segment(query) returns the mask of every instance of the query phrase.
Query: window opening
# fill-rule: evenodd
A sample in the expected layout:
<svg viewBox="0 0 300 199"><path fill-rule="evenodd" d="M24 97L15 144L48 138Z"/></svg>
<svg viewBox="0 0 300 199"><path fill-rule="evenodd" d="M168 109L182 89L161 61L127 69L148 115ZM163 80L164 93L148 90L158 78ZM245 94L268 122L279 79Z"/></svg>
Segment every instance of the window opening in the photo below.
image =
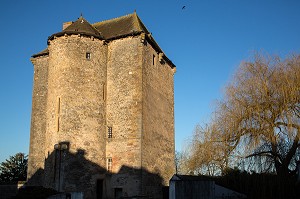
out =
<svg viewBox="0 0 300 199"><path fill-rule="evenodd" d="M108 127L108 138L112 138L112 127Z"/></svg>
<svg viewBox="0 0 300 199"><path fill-rule="evenodd" d="M112 172L112 158L110 157L108 158L107 159L107 170L108 172Z"/></svg>
<svg viewBox="0 0 300 199"><path fill-rule="evenodd" d="M102 87L103 93L103 99L105 103L106 100L106 86L104 82L102 86L103 88Z"/></svg>
<svg viewBox="0 0 300 199"><path fill-rule="evenodd" d="M152 59L153 57L152 61L152 64L155 65L155 56L154 53Z"/></svg>
<svg viewBox="0 0 300 199"><path fill-rule="evenodd" d="M57 99L56 114L56 130L58 133L60 129L59 124L60 126L60 108L61 104L60 106L61 100L59 96Z"/></svg>
<svg viewBox="0 0 300 199"><path fill-rule="evenodd" d="M90 52L86 52L86 59L89 60L91 59L91 53Z"/></svg>
<svg viewBox="0 0 300 199"><path fill-rule="evenodd" d="M102 199L103 197L102 198L103 192L103 179L98 179L96 183L96 198L98 199Z"/></svg>
<svg viewBox="0 0 300 199"><path fill-rule="evenodd" d="M121 199L122 197L122 188L115 188L115 198L117 199Z"/></svg>

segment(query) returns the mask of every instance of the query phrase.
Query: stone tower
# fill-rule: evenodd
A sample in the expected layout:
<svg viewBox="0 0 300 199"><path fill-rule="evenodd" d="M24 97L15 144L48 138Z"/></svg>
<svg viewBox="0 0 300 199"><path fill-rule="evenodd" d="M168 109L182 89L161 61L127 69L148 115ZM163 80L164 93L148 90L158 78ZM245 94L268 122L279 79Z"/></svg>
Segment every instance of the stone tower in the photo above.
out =
<svg viewBox="0 0 300 199"><path fill-rule="evenodd" d="M137 13L97 23L91 24L81 17L76 21L65 23L61 32L51 35L48 39L48 46L46 50L32 56L32 62L34 66L34 80L32 104L32 114L28 171L28 185L41 185L63 192L82 192L85 198L117 198L123 196L146 196L154 198L162 198L162 188L168 185L168 181L174 173L174 81L175 65L167 58L137 15Z"/></svg>

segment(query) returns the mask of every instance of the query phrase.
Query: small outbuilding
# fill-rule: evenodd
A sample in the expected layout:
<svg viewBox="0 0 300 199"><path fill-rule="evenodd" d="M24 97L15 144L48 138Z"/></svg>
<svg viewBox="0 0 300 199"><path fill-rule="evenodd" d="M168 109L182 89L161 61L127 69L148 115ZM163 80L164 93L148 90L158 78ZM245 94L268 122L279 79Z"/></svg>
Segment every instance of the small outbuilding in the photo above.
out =
<svg viewBox="0 0 300 199"><path fill-rule="evenodd" d="M169 195L169 199L224 199L222 198L231 199L242 199L247 198L246 195L237 192L219 185L215 183L215 181L211 179L202 176L180 175L175 174L170 180Z"/></svg>

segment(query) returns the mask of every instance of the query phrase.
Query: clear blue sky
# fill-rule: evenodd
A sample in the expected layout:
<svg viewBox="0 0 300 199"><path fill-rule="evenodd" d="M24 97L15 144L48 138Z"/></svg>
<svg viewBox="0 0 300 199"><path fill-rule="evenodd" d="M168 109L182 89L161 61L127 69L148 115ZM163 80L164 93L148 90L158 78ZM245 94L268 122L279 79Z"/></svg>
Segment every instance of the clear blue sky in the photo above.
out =
<svg viewBox="0 0 300 199"><path fill-rule="evenodd" d="M61 31L63 21L75 21L82 14L91 23L93 23L131 13L136 9L137 13L163 50L178 68L175 77L175 115L176 149L180 150L186 140L192 135L194 127L198 123L202 124L209 121L214 105L214 101L222 97L222 90L241 61L249 58L254 51L260 51L284 56L290 53L300 53L300 0L150 0L110 0L106 1L94 0L53 0L49 1L33 0L2 0L0 8L0 45L1 67L0 89L1 93L0 102L1 107L0 116L0 162L18 152L24 152L28 154L30 127L33 66L30 61L30 56L46 48L48 35Z"/></svg>

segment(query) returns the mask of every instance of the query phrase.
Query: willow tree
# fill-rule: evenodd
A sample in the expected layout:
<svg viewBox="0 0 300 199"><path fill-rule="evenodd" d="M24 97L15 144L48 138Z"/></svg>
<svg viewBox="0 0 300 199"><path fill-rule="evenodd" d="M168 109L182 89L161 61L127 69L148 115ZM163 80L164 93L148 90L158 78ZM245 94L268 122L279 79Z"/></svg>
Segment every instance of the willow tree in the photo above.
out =
<svg viewBox="0 0 300 199"><path fill-rule="evenodd" d="M189 146L189 150L190 150L186 166L189 173L205 175L212 176L222 175L224 171L228 166L228 161L230 153L230 149L227 145L227 142L224 142L216 125L212 124L210 125L204 125L206 126L197 125L194 131L193 138Z"/></svg>
<svg viewBox="0 0 300 199"><path fill-rule="evenodd" d="M254 164L262 168L261 171L271 171L284 176L295 174L297 164L299 164L300 144L299 140L300 134L300 56L292 56L282 61L279 57L264 57L257 54L252 61L242 63L230 84L226 87L224 99L220 101L213 122L218 128L217 132L225 143L233 149L242 153L245 158L255 160Z"/></svg>

